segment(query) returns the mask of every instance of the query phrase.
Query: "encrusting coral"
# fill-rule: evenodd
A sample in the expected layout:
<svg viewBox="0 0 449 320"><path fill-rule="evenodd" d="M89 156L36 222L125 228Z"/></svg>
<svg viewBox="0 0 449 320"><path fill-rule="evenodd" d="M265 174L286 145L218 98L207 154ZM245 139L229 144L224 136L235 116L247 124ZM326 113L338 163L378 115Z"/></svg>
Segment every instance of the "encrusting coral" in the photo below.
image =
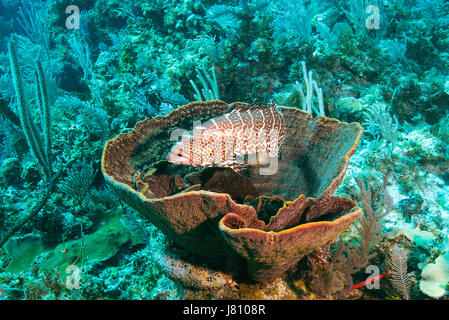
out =
<svg viewBox="0 0 449 320"><path fill-rule="evenodd" d="M248 177L235 173L231 169L188 167L171 164L164 160L174 142L175 130L193 128L193 121L204 121L225 113L243 104L237 102L230 105L220 101L192 102L173 111L168 116L148 119L138 123L132 131L122 134L111 140L105 146L102 161L103 174L122 200L138 211L180 247L197 258L201 258L216 269L241 275L243 267L247 266L250 278L259 282L270 282L282 276L303 257L334 241L359 215L361 210L351 199L331 196L345 175L349 159L353 154L362 134L362 127L357 123L350 124L323 117L313 119L310 114L294 108L280 107L287 124L287 133L274 175L260 175L260 167L250 167Z"/></svg>

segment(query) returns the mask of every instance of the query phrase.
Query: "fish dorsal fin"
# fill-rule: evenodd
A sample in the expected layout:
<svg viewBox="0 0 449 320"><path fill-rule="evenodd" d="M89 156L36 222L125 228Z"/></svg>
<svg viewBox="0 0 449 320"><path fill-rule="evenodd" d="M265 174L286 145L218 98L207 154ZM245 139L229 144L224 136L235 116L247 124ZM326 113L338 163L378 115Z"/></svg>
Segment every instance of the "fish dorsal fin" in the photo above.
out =
<svg viewBox="0 0 449 320"><path fill-rule="evenodd" d="M242 103L235 103L232 105L233 109L230 113L231 114L249 111L252 110L259 110L265 108L275 108L278 113L283 117L282 112L280 106L276 104L272 103L273 104L255 103L250 104Z"/></svg>

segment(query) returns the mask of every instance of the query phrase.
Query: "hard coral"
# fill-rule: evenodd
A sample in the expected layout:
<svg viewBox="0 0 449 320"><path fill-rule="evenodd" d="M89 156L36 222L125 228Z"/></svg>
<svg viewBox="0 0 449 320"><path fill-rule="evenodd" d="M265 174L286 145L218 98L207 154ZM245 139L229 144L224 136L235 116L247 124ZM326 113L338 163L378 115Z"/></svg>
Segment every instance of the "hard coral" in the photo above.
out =
<svg viewBox="0 0 449 320"><path fill-rule="evenodd" d="M121 134L105 145L102 162L103 174L122 200L137 210L180 247L212 264L216 268L235 273L240 272L242 265L248 264L250 277L258 281L270 281L283 276L288 268L295 265L302 257L335 240L360 214L360 209L352 200L331 196L342 180L347 168L349 159L354 152L362 133L361 125L344 123L337 120L321 117L312 120L311 115L294 108L281 107L287 126L287 135L284 142L276 173L272 175L261 175L258 167L250 167L250 178L239 175L229 169L184 167L168 163L164 159L174 143L170 137L180 128L191 129L194 121L204 121L230 111L241 103L226 104L220 101L192 102L175 110L165 117L158 117L139 122L131 132Z"/></svg>

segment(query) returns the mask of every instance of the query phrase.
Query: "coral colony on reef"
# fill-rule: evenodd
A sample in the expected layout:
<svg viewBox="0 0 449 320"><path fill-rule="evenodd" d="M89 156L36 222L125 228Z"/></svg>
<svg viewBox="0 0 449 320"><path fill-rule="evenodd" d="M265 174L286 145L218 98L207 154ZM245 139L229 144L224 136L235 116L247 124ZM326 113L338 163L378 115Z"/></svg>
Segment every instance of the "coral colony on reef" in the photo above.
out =
<svg viewBox="0 0 449 320"><path fill-rule="evenodd" d="M142 299L150 300L215 299L319 300L324 299L416 300L449 299L449 2L442 0L150 0L129 1L109 0L5 0L0 5L0 300L27 299Z"/></svg>

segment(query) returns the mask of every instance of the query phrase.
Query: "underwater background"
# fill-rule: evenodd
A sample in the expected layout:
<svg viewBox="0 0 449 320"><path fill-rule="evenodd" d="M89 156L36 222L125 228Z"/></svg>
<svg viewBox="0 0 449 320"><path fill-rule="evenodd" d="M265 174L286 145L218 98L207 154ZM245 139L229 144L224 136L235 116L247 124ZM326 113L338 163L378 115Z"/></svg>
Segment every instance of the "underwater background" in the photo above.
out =
<svg viewBox="0 0 449 320"><path fill-rule="evenodd" d="M21 299L391 299L448 299L449 270L449 2L442 0L233 0L155 0L151 1L83 0L14 1L1 0L0 11L0 300ZM226 112L226 105L215 101L274 104L299 110L283 109L288 129L296 128L302 160L290 169L291 161L282 162L280 167L292 180L269 181L262 193L263 181L254 193L232 169L188 168L167 163L168 133L182 124L191 131L190 120L206 120ZM235 254L244 246L233 228L246 230L254 243L261 233L275 243L284 231L274 226L276 212L296 199L327 213L289 220L284 230L312 230L326 219L332 221L324 229L298 241L308 248L296 257L293 235L282 243L296 258L280 264L286 253L272 252L266 241L260 241L261 260ZM198 212L207 206L207 224L198 226L199 240L172 232L172 225L194 230L190 212ZM257 211L260 227L249 227L247 212L240 215L245 219L227 215L230 228L217 212L228 205L235 212L250 207ZM301 185L300 172L316 169L319 182ZM205 243L218 253L207 261L201 254ZM201 195L201 206L188 205L190 194ZM301 133L313 142L301 150ZM347 223L338 232L330 230L347 217ZM267 270L268 256L271 264L264 279L255 269ZM292 154L288 146L279 154L286 159ZM163 127L155 117L170 115ZM236 255L232 268L227 257ZM305 245L314 242L322 244L317 248ZM128 150L136 138L140 144Z"/></svg>

